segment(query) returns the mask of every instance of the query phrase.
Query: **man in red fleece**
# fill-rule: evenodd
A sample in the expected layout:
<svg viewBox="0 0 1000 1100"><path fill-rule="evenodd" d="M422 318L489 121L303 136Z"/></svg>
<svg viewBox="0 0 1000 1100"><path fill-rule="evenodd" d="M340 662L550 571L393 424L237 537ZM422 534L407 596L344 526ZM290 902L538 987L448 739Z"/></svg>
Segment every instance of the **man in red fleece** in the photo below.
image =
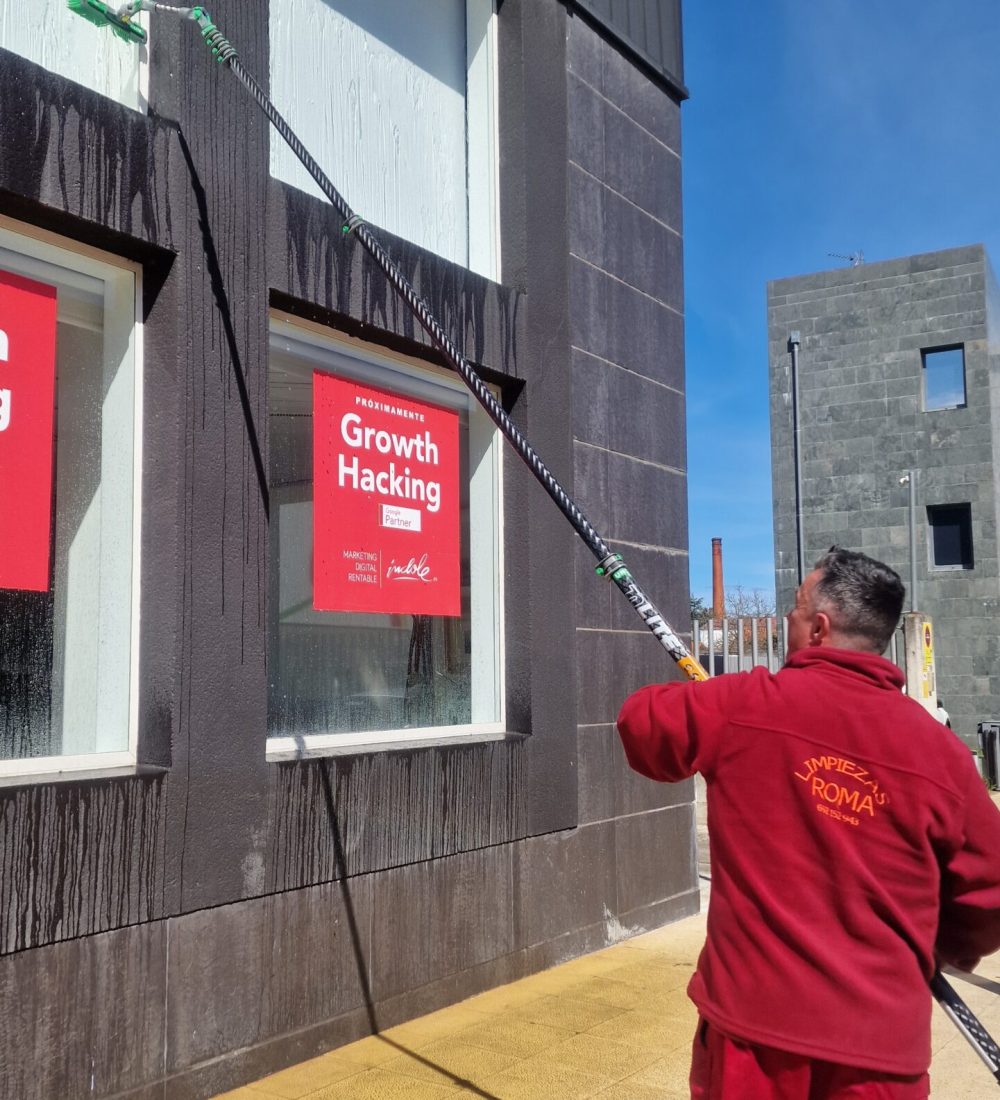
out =
<svg viewBox="0 0 1000 1100"><path fill-rule="evenodd" d="M928 1097L931 997L927 986L938 960L971 970L981 956L1000 948L1000 818L965 746L921 706L901 693L903 673L881 655L899 621L905 590L896 572L866 556L834 547L800 585L789 619L787 664L775 675L762 668L700 682L645 686L623 705L617 724L631 768L657 780L678 781L700 772L706 779L712 879L707 938L688 991L701 1013L692 1053L691 1094L695 1100L917 1100Z"/></svg>

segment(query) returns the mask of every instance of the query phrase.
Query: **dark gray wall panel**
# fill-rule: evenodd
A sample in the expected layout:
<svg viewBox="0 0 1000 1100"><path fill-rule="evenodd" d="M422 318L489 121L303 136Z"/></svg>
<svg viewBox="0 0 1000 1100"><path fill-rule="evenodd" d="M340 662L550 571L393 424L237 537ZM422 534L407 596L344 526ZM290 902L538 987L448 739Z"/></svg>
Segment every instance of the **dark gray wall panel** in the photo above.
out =
<svg viewBox="0 0 1000 1100"><path fill-rule="evenodd" d="M694 807L688 803L663 810L624 817L615 821L615 835L618 875L618 912L625 914L656 903L664 898L663 882L674 884L676 895L697 890L697 873L693 827Z"/></svg>
<svg viewBox="0 0 1000 1100"><path fill-rule="evenodd" d="M685 478L683 471L653 465L583 444L578 444L576 465L580 504L609 541L622 540L632 543L682 550L687 547L687 516Z"/></svg>
<svg viewBox="0 0 1000 1100"><path fill-rule="evenodd" d="M512 854L519 849L506 844L390 871L376 877L373 887L373 912L379 916L372 928L371 983L376 999L382 1000L420 987L443 975L460 972L511 953L514 947L512 911L513 907Z"/></svg>
<svg viewBox="0 0 1000 1100"><path fill-rule="evenodd" d="M613 818L615 814L616 795L614 750L619 741L615 728L610 725L581 725L578 729L578 753L577 757L580 824L587 825Z"/></svg>
<svg viewBox="0 0 1000 1100"><path fill-rule="evenodd" d="M186 230L190 243L181 260L185 293L182 320L184 450L179 709L172 767L186 778L184 794L170 822L171 873L181 908L190 909L227 902L263 891L266 770L262 752L266 710L265 654L266 430L267 297L263 224L255 215L266 198L268 176L267 127L255 105L207 55L202 39L181 23L174 80L158 84L172 98L174 84L185 90L176 105L181 126L181 170L187 172ZM238 47L250 72L268 72L268 0L229 0L217 5L213 15Z"/></svg>
<svg viewBox="0 0 1000 1100"><path fill-rule="evenodd" d="M665 79L676 93L686 95L683 86L684 81L681 18L681 0L573 0L573 6L582 11L620 43L639 58L656 74Z"/></svg>
<svg viewBox="0 0 1000 1100"><path fill-rule="evenodd" d="M352 757L277 765L272 768L272 834L269 858L269 889L284 890L370 871L419 862L469 849L504 843L522 836L525 828L525 743L514 741L368 754Z"/></svg>
<svg viewBox="0 0 1000 1100"><path fill-rule="evenodd" d="M664 783L650 781L629 767L619 743L615 759L616 789L616 815L622 817L642 812L678 806L690 807L695 801L694 780L686 780L676 783ZM682 848L687 839L687 831L691 826L691 821L684 821L680 827L684 835L679 842ZM659 885L662 892L664 883ZM677 881L671 878L665 881Z"/></svg>
<svg viewBox="0 0 1000 1100"><path fill-rule="evenodd" d="M572 344L604 359L679 389L684 387L684 347L683 316L681 312L583 262L575 261L570 266L570 289L572 308L570 337Z"/></svg>
<svg viewBox="0 0 1000 1100"><path fill-rule="evenodd" d="M587 927L604 924L616 913L615 892L614 826L612 822L602 822L568 832L530 838L515 849L515 870L517 906L517 947L529 947L557 938L571 927Z"/></svg>
<svg viewBox="0 0 1000 1100"><path fill-rule="evenodd" d="M165 815L163 778L110 780L80 784L36 785L0 791L0 954L153 919L163 914Z"/></svg>
<svg viewBox="0 0 1000 1100"><path fill-rule="evenodd" d="M499 66L501 134L501 221L504 282L523 287L527 294L526 343L521 369L528 385L511 414L553 474L572 496L574 469L571 428L566 419L572 386L568 347L569 264L565 198L567 185L566 12L561 5L505 0L500 21L501 50L505 61ZM508 638L508 680L512 721L530 721L530 728L513 727L532 734L525 771L527 828L533 833L563 829L577 823L575 752L574 576L568 563L577 537L546 494L517 460L506 463L507 597L515 621L531 626L528 634Z"/></svg>
<svg viewBox="0 0 1000 1100"><path fill-rule="evenodd" d="M171 992L167 1035L168 1073L175 1073L232 1050L253 1046L271 1037L304 1029L356 1009L365 1010L369 983L372 913L371 880L363 876L338 884L276 895L180 917L170 921L168 983Z"/></svg>
<svg viewBox="0 0 1000 1100"><path fill-rule="evenodd" d="M578 441L635 457L644 461L684 470L687 462L684 394L623 368L616 368L582 351L574 350L572 359L574 379L573 398L573 424Z"/></svg>
<svg viewBox="0 0 1000 1100"><path fill-rule="evenodd" d="M32 216L24 201L45 205L47 225L52 215L81 220L103 228L105 242L112 231L169 248L173 244L178 212L171 200L169 151L175 139L175 126L162 120L151 121L79 85L64 80L6 50L0 49L0 145L18 154L0 156L0 212ZM131 253L137 246L120 241ZM36 207L32 221L42 215Z"/></svg>
<svg viewBox="0 0 1000 1100"><path fill-rule="evenodd" d="M100 935L88 936L37 951L28 951L0 959L0 1095L21 1100L108 1096L162 1077L163 1069L164 1010L166 989L166 931L163 923L152 923Z"/></svg>
<svg viewBox="0 0 1000 1100"><path fill-rule="evenodd" d="M610 724L582 726L579 731L580 751L579 755L581 815L581 824L607 820L618 817L690 803L694 797L691 781L676 783L653 782L633 771L628 765L615 726Z"/></svg>
<svg viewBox="0 0 1000 1100"><path fill-rule="evenodd" d="M570 228L573 235L573 253L575 258L596 268L633 289L654 297L660 296L663 303L679 312L684 308L678 275L681 269L681 239L675 230L657 218L651 217L617 192L610 189L574 165L569 180L573 199Z"/></svg>
<svg viewBox="0 0 1000 1100"><path fill-rule="evenodd" d="M378 267L353 237L346 237L331 205L273 179L269 183L268 224L268 278L277 305L339 326L352 335L391 344L396 336L413 353L439 358L409 308L399 299ZM476 365L517 377L519 344L523 342L523 294L445 261L405 240L373 227L383 247L467 358Z"/></svg>
<svg viewBox="0 0 1000 1100"><path fill-rule="evenodd" d="M688 560L686 551L631 545L625 548L630 568L654 603L680 636L688 638L690 634L689 613L689 598L686 591L688 572ZM613 584L595 574L593 556L580 547L576 553L578 628L589 630L607 629L624 630L645 630L633 609ZM672 662L664 649L659 654L665 670L672 667Z"/></svg>
<svg viewBox="0 0 1000 1100"><path fill-rule="evenodd" d="M683 678L672 661L666 660L662 649L636 617L636 625L631 629L612 632L582 631L578 640L581 682L579 712L581 725L605 725L613 723L627 694L646 684Z"/></svg>

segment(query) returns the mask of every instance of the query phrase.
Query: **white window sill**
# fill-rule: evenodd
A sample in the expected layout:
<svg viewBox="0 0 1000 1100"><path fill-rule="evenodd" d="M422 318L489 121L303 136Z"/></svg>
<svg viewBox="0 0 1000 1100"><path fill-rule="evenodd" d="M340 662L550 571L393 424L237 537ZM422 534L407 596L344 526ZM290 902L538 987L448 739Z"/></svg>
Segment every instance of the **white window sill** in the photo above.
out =
<svg viewBox="0 0 1000 1100"><path fill-rule="evenodd" d="M111 766L103 767L95 765L91 768L80 768L31 772L26 771L0 774L0 790L26 786L50 785L56 783L83 783L98 780L108 780L158 776L167 774L169 769L161 766L132 764L127 766Z"/></svg>
<svg viewBox="0 0 1000 1100"><path fill-rule="evenodd" d="M400 731L396 736L382 735L382 739L362 741L355 736L342 742L334 741L332 737L325 738L323 743L308 743L305 738L295 739L295 745L289 745L290 738L271 739L268 744L266 759L269 764L320 758L365 755L374 753L407 751L417 749L524 740L527 735L505 730L475 730L465 733L437 733L422 731L418 734L408 734Z"/></svg>

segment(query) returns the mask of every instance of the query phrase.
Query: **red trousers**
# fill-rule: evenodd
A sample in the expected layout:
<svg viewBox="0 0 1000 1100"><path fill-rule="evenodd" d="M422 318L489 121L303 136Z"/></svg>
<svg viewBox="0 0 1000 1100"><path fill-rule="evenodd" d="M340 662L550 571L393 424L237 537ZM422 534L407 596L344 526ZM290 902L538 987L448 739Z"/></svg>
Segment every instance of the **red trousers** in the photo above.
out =
<svg viewBox="0 0 1000 1100"><path fill-rule="evenodd" d="M823 1061L728 1037L701 1019L693 1045L690 1085L692 1100L925 1100L929 1095L929 1078L927 1074L912 1077L889 1074Z"/></svg>

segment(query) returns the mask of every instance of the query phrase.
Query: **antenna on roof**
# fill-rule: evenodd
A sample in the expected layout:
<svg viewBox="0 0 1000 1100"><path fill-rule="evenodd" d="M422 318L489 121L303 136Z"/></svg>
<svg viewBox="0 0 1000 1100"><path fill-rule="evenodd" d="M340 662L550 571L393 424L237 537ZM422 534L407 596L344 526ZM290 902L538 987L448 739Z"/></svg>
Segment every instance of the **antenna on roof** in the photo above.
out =
<svg viewBox="0 0 1000 1100"><path fill-rule="evenodd" d="M860 250L850 254L828 253L828 256L849 261L852 267L861 266L865 261L864 252Z"/></svg>

